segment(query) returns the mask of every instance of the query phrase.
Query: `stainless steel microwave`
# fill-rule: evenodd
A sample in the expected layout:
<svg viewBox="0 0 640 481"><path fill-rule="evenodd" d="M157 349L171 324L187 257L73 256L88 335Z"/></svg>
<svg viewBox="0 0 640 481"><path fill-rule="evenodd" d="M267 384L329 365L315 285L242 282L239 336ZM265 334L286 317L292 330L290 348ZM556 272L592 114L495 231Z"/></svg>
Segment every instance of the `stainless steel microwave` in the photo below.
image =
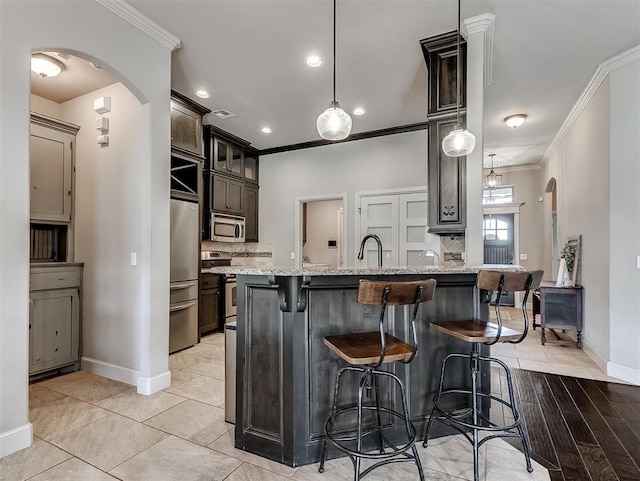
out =
<svg viewBox="0 0 640 481"><path fill-rule="evenodd" d="M245 218L241 216L227 215L229 214L211 213L210 234L211 241L226 242L245 242Z"/></svg>

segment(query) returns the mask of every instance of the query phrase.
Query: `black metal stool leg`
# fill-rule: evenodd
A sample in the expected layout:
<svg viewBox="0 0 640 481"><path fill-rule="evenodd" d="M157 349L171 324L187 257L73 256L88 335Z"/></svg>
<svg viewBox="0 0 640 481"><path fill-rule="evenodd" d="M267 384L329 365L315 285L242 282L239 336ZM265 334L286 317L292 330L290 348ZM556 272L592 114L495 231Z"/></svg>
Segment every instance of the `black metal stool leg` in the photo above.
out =
<svg viewBox="0 0 640 481"><path fill-rule="evenodd" d="M357 411L357 439L356 448L357 452L362 452L362 410L363 390L368 387L368 379L372 372L364 372L359 383ZM356 459L355 464L355 468L354 481L360 481L361 456L355 456Z"/></svg>
<svg viewBox="0 0 640 481"><path fill-rule="evenodd" d="M334 388L334 397L333 402L332 415L335 415L337 408L340 380L343 373L351 369L345 368L341 368L336 377ZM328 445L328 442L326 438L327 428L327 424L331 421L331 416L325 425L325 439L323 439L322 444L320 463L318 470L320 473L324 473L324 463L325 463Z"/></svg>
<svg viewBox="0 0 640 481"><path fill-rule="evenodd" d="M380 404L380 394L378 376L375 374L373 374L373 380L375 396L376 408L377 422L377 426L379 434L379 453L385 453L384 444L384 437L382 429L382 422Z"/></svg>
<svg viewBox="0 0 640 481"><path fill-rule="evenodd" d="M521 418L515 404L515 399L512 378L510 370L506 364L499 362L505 370L510 401L514 420L519 421L517 428L523 447L525 458L527 471L530 473L533 472L533 469L530 458L529 444L524 430L521 423Z"/></svg>
<svg viewBox="0 0 640 481"><path fill-rule="evenodd" d="M478 397L477 384L479 368L479 345L474 343L471 355L470 362L472 389L472 402L473 424L478 427ZM476 428L473 429L473 452L474 474L474 481L479 481L479 430Z"/></svg>

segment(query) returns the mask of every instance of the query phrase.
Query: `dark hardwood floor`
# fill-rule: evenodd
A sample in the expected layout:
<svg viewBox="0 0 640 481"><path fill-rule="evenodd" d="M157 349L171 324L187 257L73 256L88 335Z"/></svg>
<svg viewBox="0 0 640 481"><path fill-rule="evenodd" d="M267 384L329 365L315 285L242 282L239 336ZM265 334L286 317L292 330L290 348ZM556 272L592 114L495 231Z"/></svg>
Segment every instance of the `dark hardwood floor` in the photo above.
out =
<svg viewBox="0 0 640 481"><path fill-rule="evenodd" d="M640 481L640 387L515 369L511 369L514 381L518 405L529 436L532 458L547 468L552 481ZM509 415L500 408L492 409L491 418L508 420ZM504 376L499 376L501 381L494 386L493 391L506 393ZM520 442L510 437L509 443L521 450Z"/></svg>

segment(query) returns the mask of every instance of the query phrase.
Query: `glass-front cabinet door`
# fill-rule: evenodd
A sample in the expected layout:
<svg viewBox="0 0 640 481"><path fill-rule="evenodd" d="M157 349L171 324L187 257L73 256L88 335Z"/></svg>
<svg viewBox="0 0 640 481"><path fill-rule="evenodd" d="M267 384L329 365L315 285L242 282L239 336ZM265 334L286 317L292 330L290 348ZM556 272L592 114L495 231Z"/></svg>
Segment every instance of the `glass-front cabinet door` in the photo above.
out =
<svg viewBox="0 0 640 481"><path fill-rule="evenodd" d="M244 149L240 146L231 144L231 149L232 154L231 158L231 162L227 164L229 170L236 174L242 175L243 162L244 158Z"/></svg>
<svg viewBox="0 0 640 481"><path fill-rule="evenodd" d="M229 169L229 144L219 139L215 139L215 147L214 152L215 162L214 167L216 170L220 170L225 171Z"/></svg>
<svg viewBox="0 0 640 481"><path fill-rule="evenodd" d="M245 179L255 182L259 181L258 180L258 159L257 155L249 151L245 151L244 168L244 175Z"/></svg>

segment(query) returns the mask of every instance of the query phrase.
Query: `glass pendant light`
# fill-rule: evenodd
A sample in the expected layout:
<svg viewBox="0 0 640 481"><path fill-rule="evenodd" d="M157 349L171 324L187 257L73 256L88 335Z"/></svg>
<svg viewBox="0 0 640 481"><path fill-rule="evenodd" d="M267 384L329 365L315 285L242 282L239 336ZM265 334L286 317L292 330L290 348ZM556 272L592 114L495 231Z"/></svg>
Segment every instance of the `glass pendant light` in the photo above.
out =
<svg viewBox="0 0 640 481"><path fill-rule="evenodd" d="M443 152L448 156L453 157L457 157L469 155L475 147L476 140L474 135L470 132L462 127L460 115L461 91L461 61L460 32L460 19L461 13L460 0L458 0L458 13L457 36L457 70L456 74L457 106L457 120L451 132L443 139L442 144Z"/></svg>
<svg viewBox="0 0 640 481"><path fill-rule="evenodd" d="M317 117L317 129L320 136L325 139L333 141L345 139L350 134L352 127L352 120L348 113L341 109L339 103L335 100L336 82L336 0L334 0L333 5L333 99L326 110Z"/></svg>
<svg viewBox="0 0 640 481"><path fill-rule="evenodd" d="M484 188L488 190L493 190L499 188L501 184L502 175L499 175L494 172L493 157L495 157L495 154L490 154L491 160L491 169L489 174L484 177Z"/></svg>

